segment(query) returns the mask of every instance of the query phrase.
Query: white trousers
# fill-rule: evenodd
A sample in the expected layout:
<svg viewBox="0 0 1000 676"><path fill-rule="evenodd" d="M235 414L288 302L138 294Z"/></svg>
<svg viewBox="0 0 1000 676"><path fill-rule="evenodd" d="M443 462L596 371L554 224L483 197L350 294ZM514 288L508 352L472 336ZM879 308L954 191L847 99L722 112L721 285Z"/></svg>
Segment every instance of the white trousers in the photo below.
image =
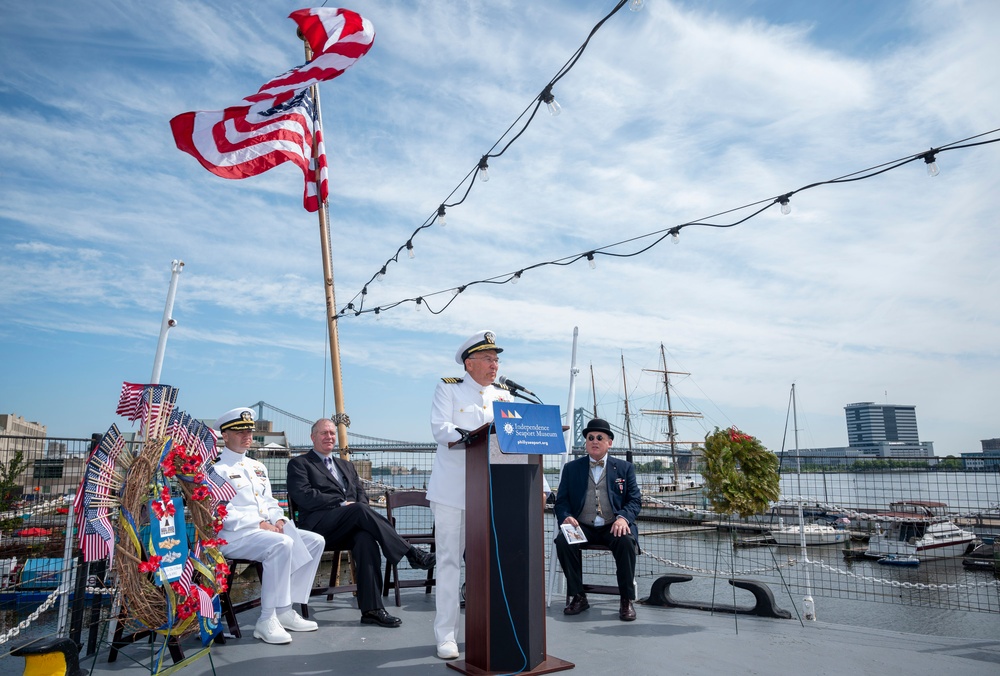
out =
<svg viewBox="0 0 1000 676"><path fill-rule="evenodd" d="M290 607L292 603L308 603L310 593L325 545L324 537L310 531L296 529L292 522L286 520L283 534L259 529L241 532L236 540L221 547L221 552L228 557L260 561L263 565L263 574L261 582L261 616L265 617L276 609ZM226 539L227 530L220 533L220 537Z"/></svg>
<svg viewBox="0 0 1000 676"><path fill-rule="evenodd" d="M461 571L462 561L465 548L465 510L433 502L429 504L434 514L436 561L435 567L436 585L436 614L434 622L434 629L437 645L447 641L457 641L461 626L460 599Z"/></svg>

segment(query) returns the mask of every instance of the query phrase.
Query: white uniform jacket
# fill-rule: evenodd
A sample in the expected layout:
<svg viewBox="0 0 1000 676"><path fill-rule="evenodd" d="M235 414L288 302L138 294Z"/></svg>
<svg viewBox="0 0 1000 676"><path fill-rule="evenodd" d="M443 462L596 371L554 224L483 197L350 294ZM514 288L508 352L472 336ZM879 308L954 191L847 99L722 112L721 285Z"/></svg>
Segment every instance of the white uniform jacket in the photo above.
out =
<svg viewBox="0 0 1000 676"><path fill-rule="evenodd" d="M495 384L482 386L467 376L460 382L453 378L442 379L437 385L434 395L431 416L432 433L437 445L433 467L427 491L428 500L464 510L466 506L465 497L465 469L466 451L464 443L449 448L448 444L459 440L461 435L456 428L472 431L493 420L493 401L512 401L513 397L507 389Z"/></svg>
<svg viewBox="0 0 1000 676"><path fill-rule="evenodd" d="M258 530L261 520L273 524L282 519L287 519L285 513L271 493L271 488L265 465L240 453L224 448L220 453L214 468L236 490L236 495L227 505L227 515L223 523L223 538L230 542L234 542L251 530Z"/></svg>

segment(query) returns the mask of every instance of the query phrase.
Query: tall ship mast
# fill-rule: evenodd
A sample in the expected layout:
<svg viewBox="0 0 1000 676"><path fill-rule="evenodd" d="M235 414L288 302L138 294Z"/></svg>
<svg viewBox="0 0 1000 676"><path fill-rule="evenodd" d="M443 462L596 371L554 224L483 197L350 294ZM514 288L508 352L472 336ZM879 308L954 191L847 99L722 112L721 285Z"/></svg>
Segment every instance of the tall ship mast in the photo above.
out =
<svg viewBox="0 0 1000 676"><path fill-rule="evenodd" d="M639 443L655 445L669 445L670 449L673 474L673 490L680 490L679 470L677 455L677 444L683 444L692 448L701 441L678 441L674 418L703 418L701 412L673 410L671 400L670 375L690 375L689 373L683 372L670 371L667 366L664 346L661 342L660 349L662 369L643 369L644 371L662 373L667 406L667 410L649 409L640 409L645 414L665 416L667 420L667 439L663 441L643 441Z"/></svg>

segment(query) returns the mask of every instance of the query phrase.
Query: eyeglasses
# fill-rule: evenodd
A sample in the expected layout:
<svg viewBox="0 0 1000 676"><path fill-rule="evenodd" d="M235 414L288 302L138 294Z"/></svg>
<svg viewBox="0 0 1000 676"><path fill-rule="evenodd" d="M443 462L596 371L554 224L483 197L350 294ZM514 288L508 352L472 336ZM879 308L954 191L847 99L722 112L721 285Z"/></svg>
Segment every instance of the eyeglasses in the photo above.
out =
<svg viewBox="0 0 1000 676"><path fill-rule="evenodd" d="M500 364L500 360L498 358L480 357L470 357L469 359L476 361L481 361L489 363L489 364L498 365Z"/></svg>
<svg viewBox="0 0 1000 676"><path fill-rule="evenodd" d="M602 441L605 439L605 435L599 434L591 434L586 437L587 441Z"/></svg>

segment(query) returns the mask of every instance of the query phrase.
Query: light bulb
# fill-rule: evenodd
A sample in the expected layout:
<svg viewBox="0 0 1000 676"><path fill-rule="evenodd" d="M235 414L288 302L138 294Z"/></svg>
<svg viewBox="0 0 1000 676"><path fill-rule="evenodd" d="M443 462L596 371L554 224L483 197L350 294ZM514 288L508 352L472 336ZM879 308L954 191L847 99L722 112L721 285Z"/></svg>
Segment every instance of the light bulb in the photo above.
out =
<svg viewBox="0 0 1000 676"><path fill-rule="evenodd" d="M927 173L929 177L936 177L939 173L939 169L936 163L936 157L934 153L928 153L923 156L923 158L926 164Z"/></svg>
<svg viewBox="0 0 1000 676"><path fill-rule="evenodd" d="M422 297L418 297L417 299L416 297L415 307L415 311L419 312L421 308L423 302Z"/></svg>
<svg viewBox="0 0 1000 676"><path fill-rule="evenodd" d="M783 215L787 215L791 213L791 208L789 199L787 197L783 197L779 199L780 206L780 210Z"/></svg>
<svg viewBox="0 0 1000 676"><path fill-rule="evenodd" d="M596 269L596 261L593 252L587 254L588 265L592 269Z"/></svg>
<svg viewBox="0 0 1000 676"><path fill-rule="evenodd" d="M483 182L488 182L490 177L489 178L488 168L487 157L483 156L480 161L478 166L479 172L479 179Z"/></svg>
<svg viewBox="0 0 1000 676"><path fill-rule="evenodd" d="M376 322L381 320L380 312L380 308L376 307L374 310Z"/></svg>
<svg viewBox="0 0 1000 676"><path fill-rule="evenodd" d="M671 239L673 244L679 244L679 231L674 231L670 233L671 235Z"/></svg>
<svg viewBox="0 0 1000 676"><path fill-rule="evenodd" d="M384 265L380 270L380 272L376 275L375 279L376 281L380 282L384 279L386 272L386 268Z"/></svg>
<svg viewBox="0 0 1000 676"><path fill-rule="evenodd" d="M445 208L443 204L439 206L437 214L437 224L441 226L446 226L445 212Z"/></svg>
<svg viewBox="0 0 1000 676"><path fill-rule="evenodd" d="M547 106L549 113L553 116L558 116L561 111L561 107L555 99L553 94L551 92L551 85L547 85L538 98Z"/></svg>
<svg viewBox="0 0 1000 676"><path fill-rule="evenodd" d="M516 285L520 279L523 272L524 271L519 271L515 273L514 274L510 281L511 283Z"/></svg>
<svg viewBox="0 0 1000 676"><path fill-rule="evenodd" d="M408 241L406 245L408 257L410 259L414 259L415 255L414 250L414 248L411 241Z"/></svg>
<svg viewBox="0 0 1000 676"><path fill-rule="evenodd" d="M641 11L644 5L643 0L630 0L629 5L629 9L634 12Z"/></svg>
<svg viewBox="0 0 1000 676"><path fill-rule="evenodd" d="M367 295L368 291L367 286L364 286L361 292L362 296L363 296Z"/></svg>

